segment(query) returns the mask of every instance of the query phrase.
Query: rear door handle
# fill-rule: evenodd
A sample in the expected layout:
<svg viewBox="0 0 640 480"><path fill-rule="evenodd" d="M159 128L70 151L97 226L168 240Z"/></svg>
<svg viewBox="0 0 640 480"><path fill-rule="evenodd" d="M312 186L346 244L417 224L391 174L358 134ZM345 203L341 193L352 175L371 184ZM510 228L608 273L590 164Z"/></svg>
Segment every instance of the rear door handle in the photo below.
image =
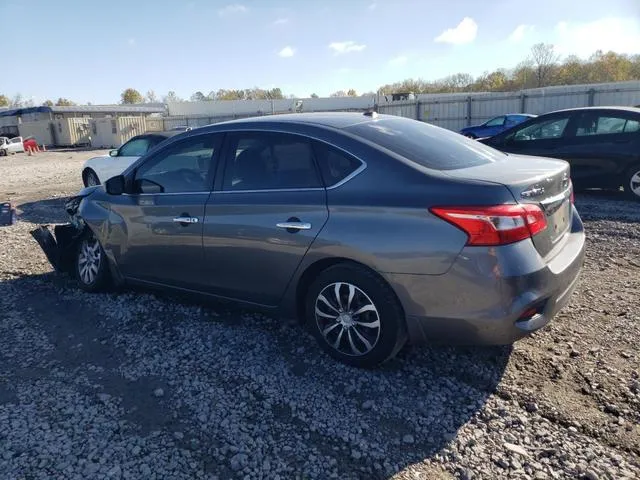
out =
<svg viewBox="0 0 640 480"><path fill-rule="evenodd" d="M199 221L197 217L184 216L180 216L173 219L173 222L177 223L186 224L194 224L199 222L197 221Z"/></svg>
<svg viewBox="0 0 640 480"><path fill-rule="evenodd" d="M312 227L311 223L305 222L282 222L276 224L276 227L288 230L310 230Z"/></svg>

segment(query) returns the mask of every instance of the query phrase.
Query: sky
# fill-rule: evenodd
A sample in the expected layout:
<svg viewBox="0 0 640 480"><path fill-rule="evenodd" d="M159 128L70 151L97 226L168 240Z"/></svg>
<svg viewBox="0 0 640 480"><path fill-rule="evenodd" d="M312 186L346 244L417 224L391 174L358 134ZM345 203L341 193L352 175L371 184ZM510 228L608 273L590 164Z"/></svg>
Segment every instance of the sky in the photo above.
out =
<svg viewBox="0 0 640 480"><path fill-rule="evenodd" d="M160 98L170 90L187 99L196 91L207 93L220 89L280 87L285 94L327 96L334 91L353 88L359 93L376 90L382 85L410 78L433 80L461 71L475 76L501 67L512 68L527 56L533 43L552 43L561 55L577 54L585 59L597 49L640 54L640 0L189 0L80 0L0 0L5 59L21 58L19 67L12 59L0 77L0 93L10 96L20 93L37 104L63 96L79 103L117 103L123 90L132 86L143 94L152 89Z"/></svg>

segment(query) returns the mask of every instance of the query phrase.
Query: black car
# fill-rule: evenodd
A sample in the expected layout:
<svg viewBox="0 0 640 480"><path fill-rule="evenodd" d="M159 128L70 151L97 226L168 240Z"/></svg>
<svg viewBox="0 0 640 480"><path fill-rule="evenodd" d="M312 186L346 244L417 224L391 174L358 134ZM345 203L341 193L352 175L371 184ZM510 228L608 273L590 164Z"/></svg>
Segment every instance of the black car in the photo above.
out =
<svg viewBox="0 0 640 480"><path fill-rule="evenodd" d="M592 188L618 189L621 185L629 198L640 200L640 109L631 107L589 107L563 110L541 115L514 127L493 137L481 139L481 142L506 152L513 153L558 158L568 161L571 166L571 175L575 189Z"/></svg>

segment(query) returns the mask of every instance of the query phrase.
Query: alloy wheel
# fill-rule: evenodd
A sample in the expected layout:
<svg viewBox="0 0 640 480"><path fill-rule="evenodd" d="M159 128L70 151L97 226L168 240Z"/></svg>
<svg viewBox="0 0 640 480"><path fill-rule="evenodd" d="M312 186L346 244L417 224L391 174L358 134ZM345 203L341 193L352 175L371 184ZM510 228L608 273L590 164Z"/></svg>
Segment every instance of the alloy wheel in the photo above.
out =
<svg viewBox="0 0 640 480"><path fill-rule="evenodd" d="M96 176L96 175L90 172L87 175L87 187L99 185L99 181Z"/></svg>
<svg viewBox="0 0 640 480"><path fill-rule="evenodd" d="M632 193L636 196L640 198L640 171L638 171L631 175L629 182L629 186Z"/></svg>
<svg viewBox="0 0 640 480"><path fill-rule="evenodd" d="M315 317L318 328L327 343L340 353L351 356L362 356L372 351L380 338L380 316L375 305L367 294L356 286L346 282L337 282L327 285L318 295L315 302Z"/></svg>
<svg viewBox="0 0 640 480"><path fill-rule="evenodd" d="M88 285L95 282L98 274L102 258L100 246L96 238L94 238L84 239L81 245L78 260L78 271L81 281Z"/></svg>

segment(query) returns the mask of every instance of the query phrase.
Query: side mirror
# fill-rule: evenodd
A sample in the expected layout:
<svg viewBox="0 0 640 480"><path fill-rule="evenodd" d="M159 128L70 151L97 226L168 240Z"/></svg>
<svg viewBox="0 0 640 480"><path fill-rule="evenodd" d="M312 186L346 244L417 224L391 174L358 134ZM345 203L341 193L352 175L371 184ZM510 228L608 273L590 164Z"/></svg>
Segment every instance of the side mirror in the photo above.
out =
<svg viewBox="0 0 640 480"><path fill-rule="evenodd" d="M135 181L136 192L146 194L156 194L164 192L164 187L157 183L153 181L146 179L141 179Z"/></svg>
<svg viewBox="0 0 640 480"><path fill-rule="evenodd" d="M123 175L119 175L109 179L105 182L105 186L106 192L110 195L120 195L124 193L125 187L125 179Z"/></svg>
<svg viewBox="0 0 640 480"><path fill-rule="evenodd" d="M116 157L118 154L118 150L116 149L114 150L109 151L109 156L114 157Z"/></svg>

